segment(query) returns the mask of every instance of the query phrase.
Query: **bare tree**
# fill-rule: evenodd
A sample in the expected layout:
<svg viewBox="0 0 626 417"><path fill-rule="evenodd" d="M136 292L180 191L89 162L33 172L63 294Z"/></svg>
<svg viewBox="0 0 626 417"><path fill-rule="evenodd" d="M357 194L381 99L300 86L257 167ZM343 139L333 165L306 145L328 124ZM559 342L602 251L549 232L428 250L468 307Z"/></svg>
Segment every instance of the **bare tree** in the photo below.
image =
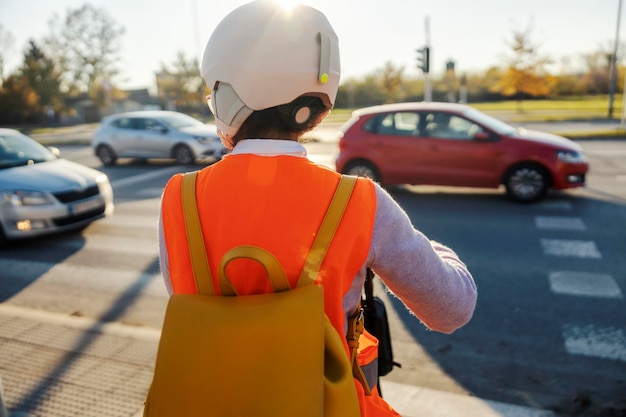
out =
<svg viewBox="0 0 626 417"><path fill-rule="evenodd" d="M4 29L1 23L0 26L0 86L2 85L4 78L4 67L7 56L6 56L11 49L14 43L14 39L11 33Z"/></svg>
<svg viewBox="0 0 626 417"><path fill-rule="evenodd" d="M52 33L47 40L47 46L62 68L64 86L70 93L89 92L92 98L98 102L103 100L101 90L110 89L112 80L120 72L117 66L119 62L120 38L124 32L124 28L118 25L114 19L103 9L97 8L90 4L85 4L77 9L68 9L65 18L61 20L56 14L50 22L50 26Z"/></svg>

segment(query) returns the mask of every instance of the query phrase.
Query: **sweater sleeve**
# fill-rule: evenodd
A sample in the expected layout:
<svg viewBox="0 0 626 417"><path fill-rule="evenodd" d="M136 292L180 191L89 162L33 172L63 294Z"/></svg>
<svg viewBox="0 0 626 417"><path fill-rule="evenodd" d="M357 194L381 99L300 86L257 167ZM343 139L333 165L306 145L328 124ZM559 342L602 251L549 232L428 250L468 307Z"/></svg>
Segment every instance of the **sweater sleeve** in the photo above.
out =
<svg viewBox="0 0 626 417"><path fill-rule="evenodd" d="M451 333L468 322L472 317L477 298L477 289L472 276L465 265L453 250L442 244L431 240L413 227L408 216L386 191L376 184L377 208L372 243L367 263L381 279L395 296L401 299L408 309L430 329L445 333Z"/></svg>

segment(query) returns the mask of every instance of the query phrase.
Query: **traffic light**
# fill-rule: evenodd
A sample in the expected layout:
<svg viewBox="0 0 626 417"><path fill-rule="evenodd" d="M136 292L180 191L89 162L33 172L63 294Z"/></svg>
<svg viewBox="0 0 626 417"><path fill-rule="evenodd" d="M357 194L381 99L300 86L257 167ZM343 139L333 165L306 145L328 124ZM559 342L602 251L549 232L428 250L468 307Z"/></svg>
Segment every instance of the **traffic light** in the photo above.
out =
<svg viewBox="0 0 626 417"><path fill-rule="evenodd" d="M421 49L417 49L418 55L418 68L419 68L425 73L429 73L430 59L430 49L427 45Z"/></svg>

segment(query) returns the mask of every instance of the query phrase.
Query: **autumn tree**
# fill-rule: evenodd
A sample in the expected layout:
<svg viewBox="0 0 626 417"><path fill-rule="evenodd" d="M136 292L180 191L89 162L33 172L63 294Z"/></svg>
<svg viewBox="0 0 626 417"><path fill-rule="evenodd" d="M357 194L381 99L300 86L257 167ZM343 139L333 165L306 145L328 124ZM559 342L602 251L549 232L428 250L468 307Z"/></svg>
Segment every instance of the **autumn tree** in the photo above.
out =
<svg viewBox="0 0 626 417"><path fill-rule="evenodd" d="M386 102L387 98L382 91L380 80L378 76L379 72L377 71L362 77L349 79L343 82L339 87L335 107L356 108L379 104Z"/></svg>
<svg viewBox="0 0 626 417"><path fill-rule="evenodd" d="M37 122L39 107L39 98L37 94L22 75L16 73L9 76L5 79L0 92L0 122L13 124L17 123Z"/></svg>
<svg viewBox="0 0 626 417"><path fill-rule="evenodd" d="M157 77L157 86L160 94L166 97L177 106L186 106L203 105L204 97L203 89L204 83L199 72L199 63L197 58L188 58L183 51L179 51L174 62L170 65L162 63L162 67Z"/></svg>
<svg viewBox="0 0 626 417"><path fill-rule="evenodd" d="M107 93L112 87L111 83L120 72L118 66L120 59L118 54L121 50L120 39L124 32L124 28L120 26L104 9L100 9L90 4L85 4L77 9L68 9L65 18L61 20L56 14L50 22L51 34L46 41L46 45L61 69L63 85L66 90L72 94L83 92L88 92L90 96L98 105L102 106L106 105Z"/></svg>
<svg viewBox="0 0 626 417"><path fill-rule="evenodd" d="M522 101L524 96L543 97L550 95L552 90L551 88L554 82L554 78L547 72L546 67L552 61L547 57L540 55L539 50L539 44L532 40L532 29L530 25L524 30L513 30L513 39L509 45L511 49L512 54L506 58L507 65L498 83L493 86L492 91L501 93L505 96L513 97L517 99L518 105L518 111L522 112Z"/></svg>
<svg viewBox="0 0 626 417"><path fill-rule="evenodd" d="M63 106L63 101L60 90L61 80L61 75L54 61L44 53L34 40L30 40L24 57L24 61L20 71L26 82L38 96L39 111L43 111L47 109L51 109L57 112L61 110Z"/></svg>

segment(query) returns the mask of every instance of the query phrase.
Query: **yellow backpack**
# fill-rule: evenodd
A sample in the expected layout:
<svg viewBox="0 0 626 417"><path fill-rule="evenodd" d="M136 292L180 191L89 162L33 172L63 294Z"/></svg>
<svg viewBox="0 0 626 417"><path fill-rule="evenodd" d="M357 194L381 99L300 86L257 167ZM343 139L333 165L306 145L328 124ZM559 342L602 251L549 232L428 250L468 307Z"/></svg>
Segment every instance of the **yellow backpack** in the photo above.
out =
<svg viewBox="0 0 626 417"><path fill-rule="evenodd" d="M311 277L315 277L342 216L357 178L343 176L307 259L297 287L291 290L282 267L273 255L261 248L249 246L236 247L226 253L221 261L218 278L221 296L214 296L195 199L195 181L197 172L185 174L183 181L183 204L192 263L199 294L192 295L173 294L168 302L152 382L145 404L144 417L214 416L219 417L360 417L359 403L353 377L359 379L368 393L367 383L357 362L355 343L350 343L352 359L345 352L340 335L333 327L324 312L322 286L314 285ZM256 295L238 296L226 273L227 263L239 258L253 259L263 266L275 292ZM356 342L363 330L362 314L355 314L348 338Z"/></svg>

